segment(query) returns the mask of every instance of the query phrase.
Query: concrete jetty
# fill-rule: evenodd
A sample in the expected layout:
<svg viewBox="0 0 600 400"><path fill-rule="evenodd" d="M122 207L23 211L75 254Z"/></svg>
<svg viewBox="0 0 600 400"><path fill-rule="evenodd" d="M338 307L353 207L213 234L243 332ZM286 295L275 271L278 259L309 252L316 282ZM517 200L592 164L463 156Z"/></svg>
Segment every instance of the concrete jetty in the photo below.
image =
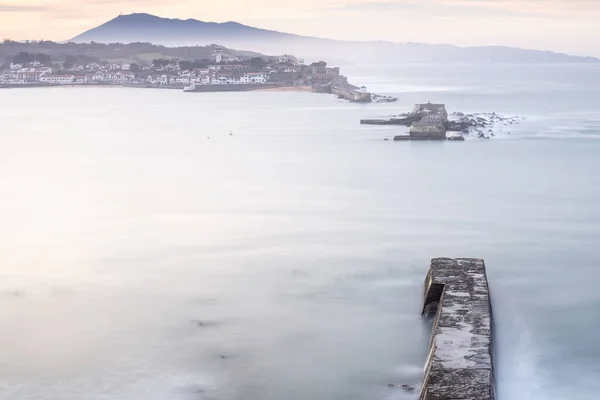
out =
<svg viewBox="0 0 600 400"><path fill-rule="evenodd" d="M361 119L359 124L376 125L393 125L410 126L412 123L421 119L421 116L414 114L410 114L402 116L389 118L390 119Z"/></svg>
<svg viewBox="0 0 600 400"><path fill-rule="evenodd" d="M367 92L365 87L358 88L352 85L348 84L334 84L331 89L333 94L335 94L342 98L343 98L352 102L366 103L370 103L372 100L371 93Z"/></svg>
<svg viewBox="0 0 600 400"><path fill-rule="evenodd" d="M460 258L456 259L444 258L436 258L431 261L431 265L425 281L422 313L425 317L435 315L429 351L419 400L495 400L493 360L493 320L491 303L484 261L480 259Z"/></svg>

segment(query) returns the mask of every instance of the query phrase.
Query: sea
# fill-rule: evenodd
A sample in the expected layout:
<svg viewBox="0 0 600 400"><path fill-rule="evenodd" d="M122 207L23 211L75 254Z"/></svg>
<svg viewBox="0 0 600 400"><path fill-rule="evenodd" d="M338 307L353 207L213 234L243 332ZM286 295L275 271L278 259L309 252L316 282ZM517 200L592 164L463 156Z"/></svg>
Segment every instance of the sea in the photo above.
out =
<svg viewBox="0 0 600 400"><path fill-rule="evenodd" d="M420 318L423 281L433 257L475 257L485 259L494 309L497 388L499 400L597 400L600 389L600 125L600 65L411 65L356 65L343 68L350 81L376 93L399 97L396 103L352 104L330 95L294 92L186 93L177 90L73 87L0 90L0 399L13 400L415 400L430 340L431 323ZM491 140L468 139L463 142L397 142L384 140L406 131L405 127L359 125L360 118L386 118L428 101L445 104L449 112L488 113L523 117L519 124L498 126ZM418 387L412 394L397 387L403 384Z"/></svg>

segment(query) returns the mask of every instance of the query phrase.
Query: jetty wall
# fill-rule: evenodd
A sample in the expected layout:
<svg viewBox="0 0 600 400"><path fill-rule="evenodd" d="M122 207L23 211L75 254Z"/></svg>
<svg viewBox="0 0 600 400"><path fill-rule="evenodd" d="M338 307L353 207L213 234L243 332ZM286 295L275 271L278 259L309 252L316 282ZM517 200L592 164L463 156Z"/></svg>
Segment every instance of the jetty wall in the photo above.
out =
<svg viewBox="0 0 600 400"><path fill-rule="evenodd" d="M363 92L353 86L349 85L332 85L332 93L344 98L345 99L354 102L365 102L363 103L371 102L372 100L371 94L367 92Z"/></svg>
<svg viewBox="0 0 600 400"><path fill-rule="evenodd" d="M411 114L404 117L394 117L387 119L361 119L359 124L376 125L396 125L409 126L416 121L420 120L422 116L415 114Z"/></svg>
<svg viewBox="0 0 600 400"><path fill-rule="evenodd" d="M495 388L493 362L493 316L484 260L467 258L437 258L432 260L424 285L422 315L434 317L432 335L419 400L495 400Z"/></svg>

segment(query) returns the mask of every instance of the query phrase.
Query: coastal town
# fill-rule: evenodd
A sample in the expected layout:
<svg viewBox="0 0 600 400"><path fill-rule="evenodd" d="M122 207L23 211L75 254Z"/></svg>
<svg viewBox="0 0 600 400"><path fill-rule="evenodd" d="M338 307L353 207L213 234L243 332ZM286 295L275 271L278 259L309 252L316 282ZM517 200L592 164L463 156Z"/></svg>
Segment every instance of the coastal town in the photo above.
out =
<svg viewBox="0 0 600 400"><path fill-rule="evenodd" d="M180 89L191 92L236 91L283 87L309 90L324 93L332 93L351 101L364 102L372 102L372 97L365 87L358 87L350 84L345 76L341 75L339 67L329 67L325 61L321 61L305 64L304 60L290 55L275 57L239 57L227 54L220 48L216 47L211 58L193 61L159 58L146 63L119 63L104 61L90 61L88 57L67 56L63 62L55 62L44 54L21 53L14 55L10 61L0 62L0 88L59 86L60 85L115 85L145 88L157 88Z"/></svg>

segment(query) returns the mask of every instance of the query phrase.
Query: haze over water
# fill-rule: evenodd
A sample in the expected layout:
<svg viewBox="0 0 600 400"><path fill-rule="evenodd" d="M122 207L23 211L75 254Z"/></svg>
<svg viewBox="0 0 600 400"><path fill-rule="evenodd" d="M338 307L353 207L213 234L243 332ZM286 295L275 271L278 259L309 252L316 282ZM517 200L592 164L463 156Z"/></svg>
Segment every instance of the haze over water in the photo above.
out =
<svg viewBox="0 0 600 400"><path fill-rule="evenodd" d="M431 329L419 316L423 280L432 257L485 257L491 286L496 324L497 376L500 399L522 400L596 399L600 386L600 352L595 334L600 327L599 294L600 172L600 69L596 66L444 66L354 67L344 69L353 83L366 83L371 91L398 95L399 103L354 105L327 95L264 92L204 94L165 90L74 88L0 90L0 244L0 398L60 400L409 399L416 397L388 387L388 383L419 384ZM382 140L406 129L358 125L358 119L399 113L425 101L446 102L449 111L494 112L527 117L521 125L508 127L492 140L438 143L397 143Z"/></svg>

